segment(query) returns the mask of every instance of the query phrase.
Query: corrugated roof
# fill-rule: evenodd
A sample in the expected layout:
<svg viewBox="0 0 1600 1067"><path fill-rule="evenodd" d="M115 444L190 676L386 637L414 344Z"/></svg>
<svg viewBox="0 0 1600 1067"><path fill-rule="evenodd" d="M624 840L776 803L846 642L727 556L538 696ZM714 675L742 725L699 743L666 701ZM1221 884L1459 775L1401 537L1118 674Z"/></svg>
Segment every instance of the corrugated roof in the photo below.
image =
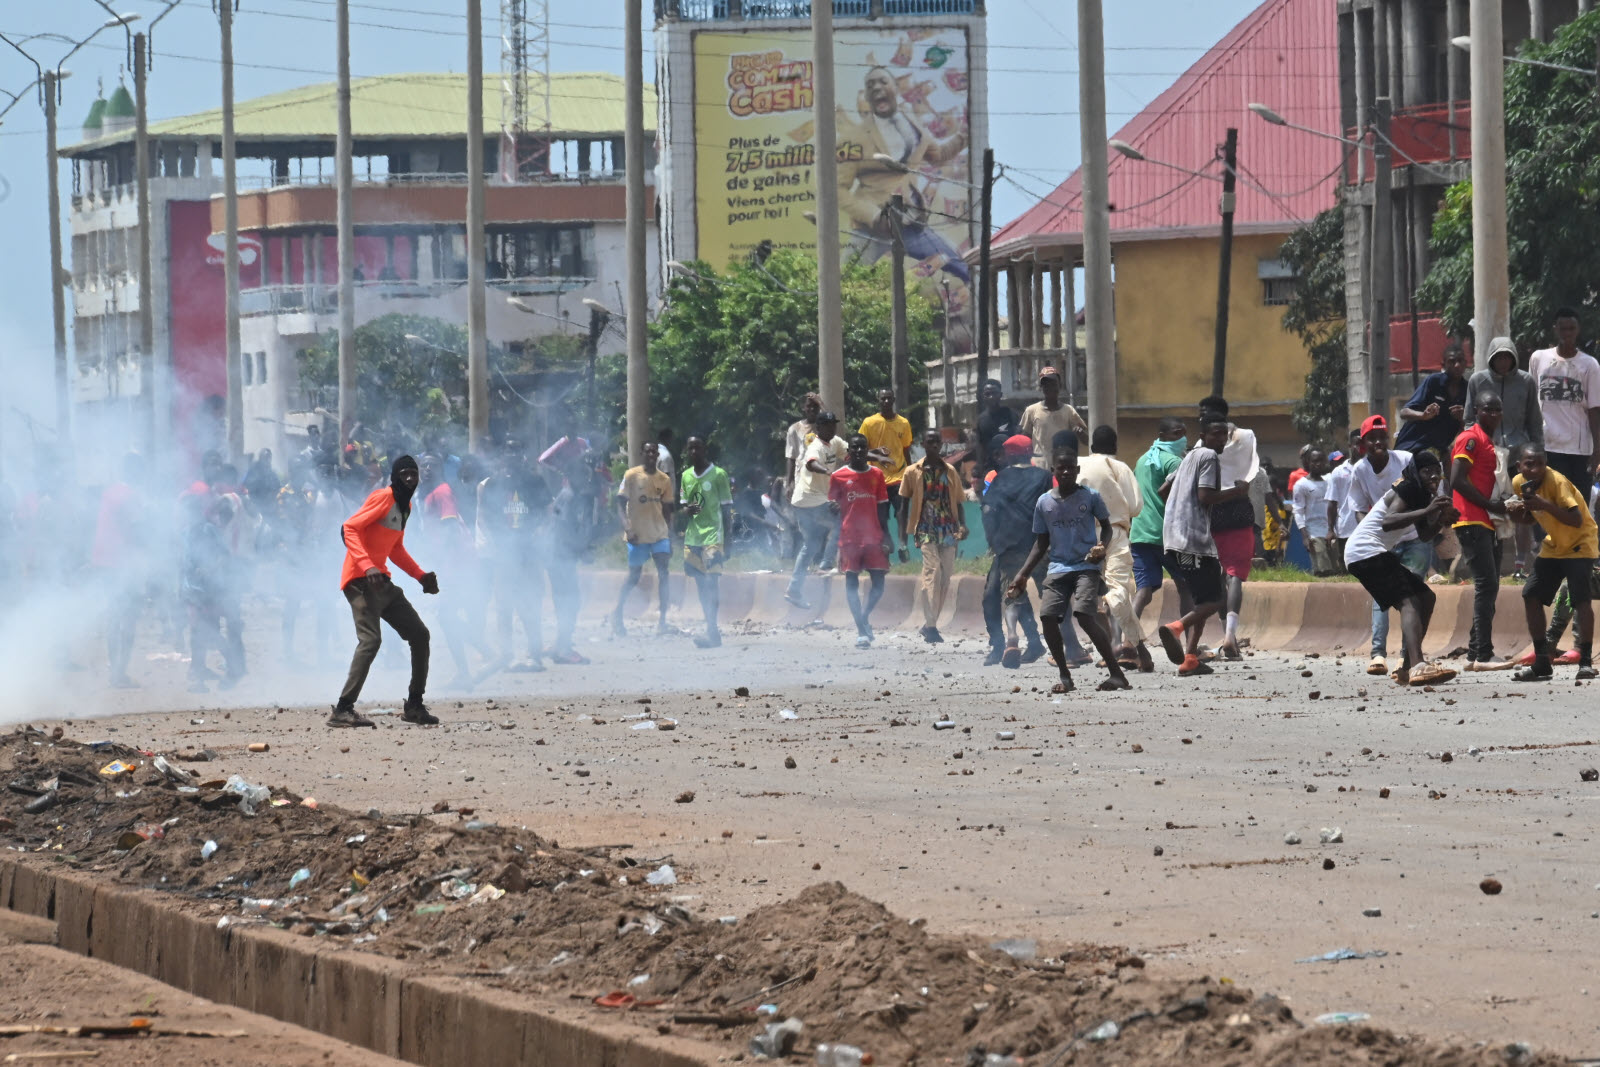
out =
<svg viewBox="0 0 1600 1067"><path fill-rule="evenodd" d="M386 75L352 80L351 103L353 134L360 139L462 138L467 128L465 74L418 73ZM336 83L321 83L235 103L235 135L240 142L335 139L337 131ZM550 78L551 130L558 136L620 134L624 127L624 82L619 76L599 72L554 74ZM221 137L221 109L149 123L151 137ZM498 128L501 105L501 80L498 73L483 76L485 126L489 132ZM655 90L645 86L644 111L647 131L654 131L656 111ZM544 79L529 76L529 99L535 109L543 102ZM131 138L131 133L84 142L65 151L81 151Z"/></svg>
<svg viewBox="0 0 1600 1067"><path fill-rule="evenodd" d="M1218 228L1219 182L1191 177L1147 160L1158 160L1221 176L1221 161L1214 162L1228 126L1239 128L1239 182L1234 225L1249 230L1293 229L1331 205L1344 146L1329 139L1267 123L1249 111L1247 104L1260 101L1297 124L1337 133L1340 112L1336 5L1329 0L1268 0L1248 16L1143 111L1114 134L1149 158L1138 162L1111 151L1109 166L1112 240L1149 232L1149 236ZM994 236L995 251L1017 250L1033 244L1070 245L1082 238L1081 171L1076 171L1046 198L1005 226Z"/></svg>

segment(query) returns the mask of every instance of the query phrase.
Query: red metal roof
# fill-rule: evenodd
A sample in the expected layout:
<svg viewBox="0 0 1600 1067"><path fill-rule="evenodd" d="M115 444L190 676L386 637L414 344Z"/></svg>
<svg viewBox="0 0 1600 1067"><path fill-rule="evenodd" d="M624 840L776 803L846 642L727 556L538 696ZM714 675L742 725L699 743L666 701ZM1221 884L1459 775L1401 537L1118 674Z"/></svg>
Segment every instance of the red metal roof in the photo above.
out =
<svg viewBox="0 0 1600 1067"><path fill-rule="evenodd" d="M1114 135L1149 157L1141 162L1110 152L1109 177L1112 240L1214 231L1218 226L1219 182L1189 176L1148 160L1158 160L1221 176L1218 148L1229 125L1239 129L1239 180L1235 225L1244 232L1290 231L1333 204L1344 146L1326 138L1267 123L1247 109L1250 102L1263 102L1293 123L1339 134L1340 116L1336 5L1330 0L1267 0L1213 47L1155 101ZM1052 193L995 234L997 252L1016 251L1034 245L1072 245L1082 238L1081 171L1076 171Z"/></svg>

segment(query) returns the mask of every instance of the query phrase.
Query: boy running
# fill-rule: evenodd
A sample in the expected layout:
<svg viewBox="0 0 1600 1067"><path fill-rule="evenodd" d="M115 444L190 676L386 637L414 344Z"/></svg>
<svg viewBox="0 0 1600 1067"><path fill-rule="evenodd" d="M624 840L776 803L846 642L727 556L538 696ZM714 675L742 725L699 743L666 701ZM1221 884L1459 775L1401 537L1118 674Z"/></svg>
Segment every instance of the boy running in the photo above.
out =
<svg viewBox="0 0 1600 1067"><path fill-rule="evenodd" d="M889 498L883 472L868 463L869 444L866 436L857 433L848 440L847 465L831 475L828 496L830 508L840 516L839 561L845 584L847 602L858 629L856 647L870 648L874 635L869 620L871 612L883 595L891 545L888 533ZM869 571L871 586L865 606L860 602L859 577L862 569Z"/></svg>
<svg viewBox="0 0 1600 1067"><path fill-rule="evenodd" d="M1402 625L1403 664L1391 675L1398 684L1416 686L1444 683L1454 678L1456 671L1423 660L1422 646L1437 598L1422 577L1404 565L1394 548L1413 535L1426 542L1459 516L1448 497L1435 496L1444 475L1438 458L1430 451L1418 452L1397 483L1368 510L1347 542L1345 552L1346 570L1360 582L1381 610L1400 609Z"/></svg>
<svg viewBox="0 0 1600 1067"><path fill-rule="evenodd" d="M1216 545L1209 528L1212 507L1248 496L1248 482L1238 481L1227 490L1221 489L1220 451L1226 446L1231 428L1228 422L1209 410L1202 420L1200 438L1171 477L1163 523L1164 564L1189 588L1194 607L1180 619L1158 627L1157 634L1170 661L1179 665L1179 676L1209 675L1213 670L1198 659L1199 642L1206 620L1224 609L1226 594Z"/></svg>
<svg viewBox="0 0 1600 1067"><path fill-rule="evenodd" d="M1056 445L1050 457L1056 485L1037 499L1033 522L1035 545L1007 591L1014 597L1023 595L1034 567L1048 554L1049 560L1039 613L1044 638L1058 665L1060 678L1050 692L1062 694L1075 690L1064 645L1061 626L1069 611L1089 638L1107 666L1109 677L1096 686L1101 692L1132 688L1113 652L1109 636L1098 619L1099 602L1106 589L1101 566L1112 538L1112 527L1106 503L1097 491L1077 483L1078 455L1072 445Z"/></svg>
<svg viewBox="0 0 1600 1067"><path fill-rule="evenodd" d="M1553 675L1550 644L1545 631L1545 610L1565 580L1576 618L1579 660L1578 679L1585 680L1597 677L1591 660L1594 618L1591 597L1590 574L1600 553L1600 531L1581 494L1563 474L1548 466L1543 448L1531 442L1520 446L1519 472L1512 481L1514 496L1505 503L1512 520L1526 526L1536 521L1547 532L1524 588L1525 613L1535 656L1533 663L1518 670L1513 676L1516 681L1549 680Z"/></svg>
<svg viewBox="0 0 1600 1067"><path fill-rule="evenodd" d="M731 484L727 473L708 459L706 440L701 436L691 436L685 446L687 465L681 476L681 498L689 520L685 529L685 574L694 577L707 626L706 635L694 639L697 646L703 648L719 647L721 642L717 616L720 606L720 578L725 557L725 536L732 507Z"/></svg>
<svg viewBox="0 0 1600 1067"><path fill-rule="evenodd" d="M659 615L657 634L671 632L666 620L669 598L670 526L674 494L670 476L659 468L659 444L651 442L643 446L643 464L627 470L618 486L616 500L627 550L629 573L623 584L611 620L613 633L619 637L626 637L623 614L627 597L639 585L645 563L653 561L657 575Z"/></svg>

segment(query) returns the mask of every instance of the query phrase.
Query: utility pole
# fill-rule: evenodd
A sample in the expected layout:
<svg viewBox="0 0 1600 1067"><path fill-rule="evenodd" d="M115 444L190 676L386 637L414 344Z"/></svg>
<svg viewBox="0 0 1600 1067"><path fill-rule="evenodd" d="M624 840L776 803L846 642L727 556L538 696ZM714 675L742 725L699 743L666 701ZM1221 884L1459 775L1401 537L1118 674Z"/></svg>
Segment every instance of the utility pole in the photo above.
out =
<svg viewBox="0 0 1600 1067"><path fill-rule="evenodd" d="M1389 384L1390 316L1393 305L1393 276L1394 254L1392 189L1392 158L1389 143L1390 98L1385 95L1376 97L1374 104L1374 202L1372 218L1370 282L1372 286L1370 332L1369 413L1388 416Z"/></svg>
<svg viewBox="0 0 1600 1067"><path fill-rule="evenodd" d="M1105 97L1103 13L1101 0L1078 0L1080 65L1080 97L1082 156L1082 197L1087 347L1087 381L1091 427L1106 425L1117 428L1117 396L1114 313L1109 225L1109 199Z"/></svg>
<svg viewBox="0 0 1600 1067"><path fill-rule="evenodd" d="M813 47L814 124L816 141L815 163L818 277L818 389L825 407L847 419L844 409L844 373L842 343L841 279L833 25L831 0L811 3Z"/></svg>
<svg viewBox="0 0 1600 1067"><path fill-rule="evenodd" d="M218 0L222 62L222 134L225 246L226 388L226 425L228 458L236 461L242 456L244 449L239 298L239 271L238 214L235 146L232 23L234 0Z"/></svg>
<svg viewBox="0 0 1600 1067"><path fill-rule="evenodd" d="M42 73L46 127L47 191L49 213L50 272L56 402L57 438L64 446L71 440L71 405L64 288L65 272L62 266L62 244L57 145L57 105L58 77L54 69L47 69Z"/></svg>
<svg viewBox="0 0 1600 1067"><path fill-rule="evenodd" d="M642 462L643 447L650 438L650 371L648 361L645 158L643 103L643 47L642 0L625 0L625 128L624 132L627 276L625 319L627 346L626 409L628 464Z"/></svg>
<svg viewBox="0 0 1600 1067"><path fill-rule="evenodd" d="M349 16L348 0L338 0L336 11L337 85L336 184L337 247L338 369L339 427L338 455L342 466L344 462L344 449L359 417L355 351L353 181L353 141L351 110Z"/></svg>
<svg viewBox="0 0 1600 1067"><path fill-rule="evenodd" d="M586 346L587 365L586 378L586 420L589 432L594 433L599 425L596 410L596 364L599 343L610 317L605 311L599 308L591 307L589 328Z"/></svg>
<svg viewBox="0 0 1600 1067"><path fill-rule="evenodd" d="M1238 130L1228 127L1223 148L1224 165L1223 186L1220 202L1221 224L1220 253L1214 356L1211 391L1214 396L1224 396L1231 282L1232 247L1234 224Z"/></svg>
<svg viewBox="0 0 1600 1067"><path fill-rule="evenodd" d="M1487 369L1488 339L1510 335L1509 281L1506 215L1504 88L1504 59L1501 0L1470 0L1470 26L1471 159L1475 334L1473 347L1475 370Z"/></svg>
<svg viewBox="0 0 1600 1067"><path fill-rule="evenodd" d="M468 272L468 398L469 450L479 453L487 443L490 415L487 363L485 188L481 0L466 0L466 14L468 25L467 90L467 153L468 183L466 220Z"/></svg>
<svg viewBox="0 0 1600 1067"><path fill-rule="evenodd" d="M146 99L147 57L148 40L144 32L133 35L133 56L136 114L135 141L136 197L138 225L139 278L138 283L140 361L139 369L141 438L149 455L153 455L156 442L155 368L151 234L151 215L149 177L150 166Z"/></svg>
<svg viewBox="0 0 1600 1067"><path fill-rule="evenodd" d="M904 215L904 199L899 193L892 197L890 209L892 240L891 252L892 304L891 329L891 347L892 351L891 382L897 408L902 411L909 403L909 356L907 330L907 299L904 257L905 251L901 226ZM947 398L947 402L953 403L953 398Z"/></svg>
<svg viewBox="0 0 1600 1067"><path fill-rule="evenodd" d="M983 384L987 379L991 340L989 330L991 309L994 296L994 283L991 272L992 227L991 222L993 190L995 178L994 154L992 148L986 148L983 157L984 170L982 188L980 218L980 273L977 297L977 390L980 395ZM980 448L987 450L987 442L979 441Z"/></svg>

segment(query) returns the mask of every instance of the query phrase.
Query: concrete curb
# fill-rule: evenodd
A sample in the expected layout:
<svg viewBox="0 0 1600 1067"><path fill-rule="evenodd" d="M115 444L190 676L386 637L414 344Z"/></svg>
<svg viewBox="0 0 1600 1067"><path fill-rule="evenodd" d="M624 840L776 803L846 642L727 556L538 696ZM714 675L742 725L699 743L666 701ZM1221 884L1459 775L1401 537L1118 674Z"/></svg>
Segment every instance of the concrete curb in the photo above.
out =
<svg viewBox="0 0 1600 1067"><path fill-rule="evenodd" d="M1357 582L1247 583L1240 632L1256 649L1307 652L1347 651L1365 655L1370 645L1371 599ZM786 574L726 574L722 580L722 620L800 627L819 622L834 627L852 627L840 577L807 577L804 593L813 608L801 611L784 600ZM1435 656L1467 644L1472 622L1472 586L1431 586L1438 600L1425 652ZM973 574L954 577L938 627L949 635L976 637L985 634L981 606L984 578ZM877 630L916 629L924 623L918 577L910 575L889 575L885 595L872 617ZM1498 654L1507 655L1529 648L1520 587L1503 585L1499 590L1493 637ZM620 572L597 571L583 575L584 612L602 620L614 606L624 575ZM643 626L653 621L656 606L654 575L647 575L629 600L625 616ZM1177 596L1170 579L1143 619L1147 630L1177 617ZM684 590L682 575L673 575L670 601L693 621L699 614L693 589ZM1400 646L1399 613L1390 612L1389 653L1397 656ZM1221 624L1213 622L1207 632L1213 641L1220 638Z"/></svg>
<svg viewBox="0 0 1600 1067"><path fill-rule="evenodd" d="M76 872L46 870L22 858L0 857L0 907L55 922L59 947L138 972L195 995L278 1019L382 1054L431 1067L468 1063L483 1067L709 1067L723 1053L689 1039L654 1035L560 1004L481 987L462 980L413 973L401 962L263 926L216 927L215 920L189 915L165 903L158 893L101 884Z"/></svg>

